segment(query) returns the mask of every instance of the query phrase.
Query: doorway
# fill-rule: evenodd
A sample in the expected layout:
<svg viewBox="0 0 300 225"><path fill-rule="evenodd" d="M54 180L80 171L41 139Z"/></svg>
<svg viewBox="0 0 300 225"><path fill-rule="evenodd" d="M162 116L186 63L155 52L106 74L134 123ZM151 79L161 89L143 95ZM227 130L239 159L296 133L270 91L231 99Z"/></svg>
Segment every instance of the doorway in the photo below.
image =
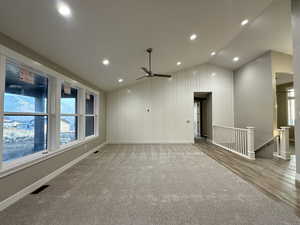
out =
<svg viewBox="0 0 300 225"><path fill-rule="evenodd" d="M295 114L295 95L294 86L293 82L294 76L293 74L281 73L276 73L276 92L277 124L277 128L284 127L290 127L289 132L290 145L290 149L291 155L295 154L294 136Z"/></svg>
<svg viewBox="0 0 300 225"><path fill-rule="evenodd" d="M195 92L194 95L194 136L195 142L196 142L202 139L208 140L212 140L212 94L209 92Z"/></svg>

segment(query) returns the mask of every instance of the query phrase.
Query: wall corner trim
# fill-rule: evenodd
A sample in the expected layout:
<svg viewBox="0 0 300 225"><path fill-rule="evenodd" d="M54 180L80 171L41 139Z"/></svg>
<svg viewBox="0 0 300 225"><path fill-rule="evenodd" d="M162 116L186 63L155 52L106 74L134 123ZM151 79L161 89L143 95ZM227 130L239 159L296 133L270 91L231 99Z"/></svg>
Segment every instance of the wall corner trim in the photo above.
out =
<svg viewBox="0 0 300 225"><path fill-rule="evenodd" d="M28 186L11 196L1 202L0 203L0 212L12 205L26 196L41 186L45 184L59 175L79 162L87 157L95 151L103 147L108 143L106 141L101 144L87 152L63 166L46 176L38 180L32 184Z"/></svg>

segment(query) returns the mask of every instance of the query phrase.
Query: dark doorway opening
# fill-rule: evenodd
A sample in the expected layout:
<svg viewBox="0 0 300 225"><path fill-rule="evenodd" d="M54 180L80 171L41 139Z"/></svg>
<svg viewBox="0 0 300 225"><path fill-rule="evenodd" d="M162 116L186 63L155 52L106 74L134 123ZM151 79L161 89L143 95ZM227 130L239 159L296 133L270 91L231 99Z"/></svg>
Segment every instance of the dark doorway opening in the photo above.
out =
<svg viewBox="0 0 300 225"><path fill-rule="evenodd" d="M194 137L196 142L201 139L206 139L211 140L212 138L212 94L209 92L195 92L194 95Z"/></svg>

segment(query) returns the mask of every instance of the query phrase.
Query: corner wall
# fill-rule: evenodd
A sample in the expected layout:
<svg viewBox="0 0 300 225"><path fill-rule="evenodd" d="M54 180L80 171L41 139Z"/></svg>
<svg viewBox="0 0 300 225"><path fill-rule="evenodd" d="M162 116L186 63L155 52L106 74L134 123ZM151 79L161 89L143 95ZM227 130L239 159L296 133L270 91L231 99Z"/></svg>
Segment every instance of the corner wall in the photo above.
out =
<svg viewBox="0 0 300 225"><path fill-rule="evenodd" d="M208 64L198 66L174 73L172 80L155 78L147 79L127 87L108 93L107 100L107 134L109 143L194 143L193 122L193 110L194 92L212 92L212 120L213 124L229 126L233 126L234 121L233 104L233 75L232 71ZM217 73L213 77L212 73Z"/></svg>
<svg viewBox="0 0 300 225"><path fill-rule="evenodd" d="M300 114L300 100L299 96L300 90L300 57L300 1L298 0L292 0L292 12L293 34L293 65L295 77L294 80L294 87L296 94L296 110L295 117L296 115L295 134L295 140L296 162L296 171L297 173L296 178L299 183L300 181L300 128L300 120L299 122Z"/></svg>
<svg viewBox="0 0 300 225"><path fill-rule="evenodd" d="M277 103L276 98L276 73L286 73L293 74L292 63L292 56L282 53L274 51L270 51L243 66L234 72L234 84L235 114L235 126L238 127L243 128L247 126L255 126L255 147L257 147L269 140L273 137L273 132L277 127L277 110L275 107Z"/></svg>
<svg viewBox="0 0 300 225"><path fill-rule="evenodd" d="M71 149L39 163L18 171L12 174L0 178L0 202L40 179L46 176L52 172L65 165L83 154L105 142L106 138L106 94L100 91L100 98L99 123L100 121L99 130L99 137L83 144L78 147ZM5 34L0 33L0 44L5 46L44 65L57 71L88 86L98 89L94 87L94 86L78 78L78 76L66 70L50 61L46 58L40 55L28 48L4 35Z"/></svg>
<svg viewBox="0 0 300 225"><path fill-rule="evenodd" d="M235 109L235 127L244 128L248 126L252 126L255 127L255 147L259 146L272 137L273 125L273 97L272 74L272 69L271 52L268 52L234 72L234 87Z"/></svg>

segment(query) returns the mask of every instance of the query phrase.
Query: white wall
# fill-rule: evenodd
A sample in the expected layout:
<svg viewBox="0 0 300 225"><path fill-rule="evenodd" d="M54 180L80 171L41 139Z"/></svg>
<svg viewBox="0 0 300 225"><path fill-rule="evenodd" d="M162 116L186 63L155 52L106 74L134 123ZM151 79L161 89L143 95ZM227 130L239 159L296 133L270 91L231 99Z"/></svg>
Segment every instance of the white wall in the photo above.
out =
<svg viewBox="0 0 300 225"><path fill-rule="evenodd" d="M268 140L272 138L273 124L273 96L271 51L254 60L245 65L234 73L235 109L235 127L245 128L247 126L255 126L255 145L256 147Z"/></svg>
<svg viewBox="0 0 300 225"><path fill-rule="evenodd" d="M299 96L300 90L300 57L300 4L299 0L292 0L292 7L293 29L293 48L294 46L293 53L293 66L295 77L294 83L294 87L296 94L296 111L295 138L296 163L296 169L297 173L296 178L299 183L300 181L300 162L299 164L300 158L300 120L299 122L300 114L300 100Z"/></svg>
<svg viewBox="0 0 300 225"><path fill-rule="evenodd" d="M208 64L204 64L196 67L175 73L172 80L166 79L148 79L124 88L108 93L107 98L107 141L113 143L192 143L194 138L193 129L193 92L212 92L212 98L213 124L233 126L234 122L233 103L233 73L228 70ZM213 77L212 73L217 73ZM148 108L151 112L146 112ZM188 119L191 122L187 123Z"/></svg>

